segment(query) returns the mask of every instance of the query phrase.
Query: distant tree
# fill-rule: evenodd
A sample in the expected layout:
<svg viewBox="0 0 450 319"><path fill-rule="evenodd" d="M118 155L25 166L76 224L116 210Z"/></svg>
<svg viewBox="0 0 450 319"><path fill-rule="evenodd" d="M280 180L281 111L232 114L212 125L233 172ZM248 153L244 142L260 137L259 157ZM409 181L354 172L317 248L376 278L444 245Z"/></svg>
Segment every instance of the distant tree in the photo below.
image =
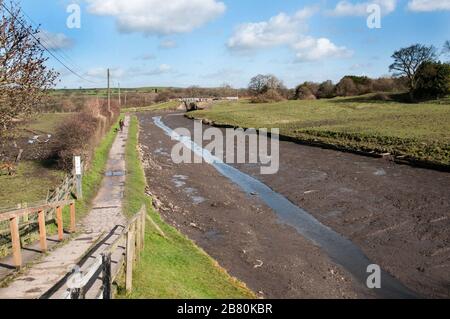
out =
<svg viewBox="0 0 450 319"><path fill-rule="evenodd" d="M444 45L443 49L442 50L442 54L446 56L450 57L450 41L448 40L447 40Z"/></svg>
<svg viewBox="0 0 450 319"><path fill-rule="evenodd" d="M265 93L270 90L274 90L277 91L285 89L284 85L283 85L282 81L273 75L261 75L261 74L252 78L248 86L249 91L254 95L264 94Z"/></svg>
<svg viewBox="0 0 450 319"><path fill-rule="evenodd" d="M423 98L438 98L443 97L450 93L450 63L432 62L423 62L419 68L416 76L417 80L416 87L414 93L416 97Z"/></svg>
<svg viewBox="0 0 450 319"><path fill-rule="evenodd" d="M327 80L327 81L321 83L318 88L317 95L316 93L317 98L321 99L328 98L333 98L335 95L335 86L331 80Z"/></svg>
<svg viewBox="0 0 450 319"><path fill-rule="evenodd" d="M390 67L390 71L394 72L394 76L403 76L408 79L408 83L410 94L411 99L415 99L413 95L416 88L417 82L417 72L422 63L427 62L435 61L437 57L436 49L432 46L427 46L416 44L409 47L400 49L393 54L392 57L394 59L394 63Z"/></svg>
<svg viewBox="0 0 450 319"><path fill-rule="evenodd" d="M317 83L309 82L304 82L304 83L296 87L295 92L295 99L303 100L307 100L316 99L319 86Z"/></svg>
<svg viewBox="0 0 450 319"><path fill-rule="evenodd" d="M27 23L23 17L19 5L12 1L8 6L8 11L1 5L0 18L0 133L7 131L11 127L14 120L38 111L38 107L46 95L49 89L54 86L58 74L54 70L48 69L45 63L47 59L44 55L44 49L39 45L38 38L39 30L34 28ZM0 0L0 5L5 3Z"/></svg>
<svg viewBox="0 0 450 319"><path fill-rule="evenodd" d="M349 76L345 76L345 77L341 79L339 83L336 86L336 94L339 96L354 96L358 94L358 90L356 84L355 84L353 79Z"/></svg>

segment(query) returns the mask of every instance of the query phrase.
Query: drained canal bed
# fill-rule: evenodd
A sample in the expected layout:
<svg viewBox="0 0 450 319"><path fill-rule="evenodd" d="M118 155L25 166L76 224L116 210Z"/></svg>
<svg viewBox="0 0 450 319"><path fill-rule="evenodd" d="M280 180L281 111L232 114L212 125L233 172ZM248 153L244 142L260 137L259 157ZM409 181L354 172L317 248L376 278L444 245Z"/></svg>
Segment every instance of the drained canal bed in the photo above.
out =
<svg viewBox="0 0 450 319"><path fill-rule="evenodd" d="M311 215L303 209L295 205L284 196L274 191L269 187L260 181L242 172L235 168L224 163L209 152L193 142L190 137L179 135L164 123L161 117L153 117L154 124L164 131L167 136L182 143L189 149L209 163L219 172L244 190L249 196L256 195L268 206L276 213L280 221L295 228L301 235L307 238L324 250L333 261L340 265L351 274L362 287L365 287L368 276L368 266L373 264L360 249L349 240L321 223ZM385 298L413 298L418 296L408 289L392 276L386 272L382 271L381 278L381 288L375 290L377 296Z"/></svg>

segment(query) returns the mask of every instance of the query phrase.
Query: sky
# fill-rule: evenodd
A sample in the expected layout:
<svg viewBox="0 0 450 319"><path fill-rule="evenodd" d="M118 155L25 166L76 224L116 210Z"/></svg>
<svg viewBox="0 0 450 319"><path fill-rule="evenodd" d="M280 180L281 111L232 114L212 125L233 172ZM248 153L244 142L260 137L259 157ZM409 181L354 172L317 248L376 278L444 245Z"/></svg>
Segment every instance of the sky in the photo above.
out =
<svg viewBox="0 0 450 319"><path fill-rule="evenodd" d="M234 87L246 87L251 78L258 74L275 74L290 88L306 81L322 82L329 79L336 82L345 75L388 76L394 50L417 43L442 47L445 41L450 39L450 0L372 0L364 1L236 0L19 0L28 20L41 26L40 39L67 66L79 76L73 74L52 56L47 63L61 73L58 87L77 88L106 87L106 69L110 67L113 86L130 87L166 86L179 87L197 86L214 87L228 84Z"/></svg>

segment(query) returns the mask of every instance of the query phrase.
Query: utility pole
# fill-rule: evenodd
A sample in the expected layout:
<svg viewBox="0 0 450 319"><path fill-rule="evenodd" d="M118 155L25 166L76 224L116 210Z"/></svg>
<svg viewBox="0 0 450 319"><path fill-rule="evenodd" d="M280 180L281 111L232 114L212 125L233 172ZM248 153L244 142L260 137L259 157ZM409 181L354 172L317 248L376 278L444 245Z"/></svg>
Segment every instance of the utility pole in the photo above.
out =
<svg viewBox="0 0 450 319"><path fill-rule="evenodd" d="M119 102L119 107L121 107L121 92L120 81L118 84L118 88Z"/></svg>
<svg viewBox="0 0 450 319"><path fill-rule="evenodd" d="M108 67L107 72L107 87L108 103L108 112L111 112L111 104L109 103L111 103L110 99L111 101L110 86L110 70Z"/></svg>

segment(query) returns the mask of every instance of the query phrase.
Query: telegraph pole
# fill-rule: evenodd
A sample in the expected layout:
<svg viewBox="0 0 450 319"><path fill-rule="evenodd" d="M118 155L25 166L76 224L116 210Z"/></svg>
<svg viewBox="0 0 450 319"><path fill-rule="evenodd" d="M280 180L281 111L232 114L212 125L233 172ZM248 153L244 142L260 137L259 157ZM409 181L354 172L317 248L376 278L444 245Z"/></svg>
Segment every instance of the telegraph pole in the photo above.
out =
<svg viewBox="0 0 450 319"><path fill-rule="evenodd" d="M119 107L121 107L121 92L120 81L118 84L118 88L119 102Z"/></svg>
<svg viewBox="0 0 450 319"><path fill-rule="evenodd" d="M110 70L108 67L107 72L107 87L108 103L108 112L111 112L111 103L110 99L111 101L110 86Z"/></svg>

